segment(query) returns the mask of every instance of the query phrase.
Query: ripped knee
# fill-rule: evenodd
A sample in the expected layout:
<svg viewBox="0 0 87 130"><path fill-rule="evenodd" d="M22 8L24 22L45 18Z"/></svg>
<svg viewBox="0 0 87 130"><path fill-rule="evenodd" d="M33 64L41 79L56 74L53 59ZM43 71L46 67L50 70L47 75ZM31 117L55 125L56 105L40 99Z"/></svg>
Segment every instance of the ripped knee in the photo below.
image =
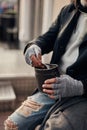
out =
<svg viewBox="0 0 87 130"><path fill-rule="evenodd" d="M36 112L40 110L43 106L43 105L36 102L30 99L27 99L27 100L23 102L21 106L16 110L17 113L25 117L27 117L33 113L31 112Z"/></svg>
<svg viewBox="0 0 87 130"><path fill-rule="evenodd" d="M8 118L4 123L5 129L6 130L18 130L18 127L16 123L12 121Z"/></svg>

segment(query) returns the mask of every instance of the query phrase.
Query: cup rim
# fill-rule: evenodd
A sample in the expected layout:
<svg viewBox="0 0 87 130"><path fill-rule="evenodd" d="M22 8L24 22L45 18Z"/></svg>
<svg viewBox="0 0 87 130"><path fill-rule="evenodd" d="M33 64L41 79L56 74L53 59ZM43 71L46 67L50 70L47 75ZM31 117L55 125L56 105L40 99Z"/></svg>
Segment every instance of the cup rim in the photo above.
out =
<svg viewBox="0 0 87 130"><path fill-rule="evenodd" d="M46 69L43 69L35 67L35 70L39 70L38 71L40 70L43 71L47 71L52 70L58 67L58 65L56 64L50 64L46 63L46 65L50 65L50 66L54 65L54 67Z"/></svg>

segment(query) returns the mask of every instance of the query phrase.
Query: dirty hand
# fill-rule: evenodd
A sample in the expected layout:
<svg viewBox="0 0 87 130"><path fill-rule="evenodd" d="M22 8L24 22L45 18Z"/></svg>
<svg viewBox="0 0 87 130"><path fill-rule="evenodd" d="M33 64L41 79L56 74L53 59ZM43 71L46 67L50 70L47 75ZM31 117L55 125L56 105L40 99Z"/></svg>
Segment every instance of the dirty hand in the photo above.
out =
<svg viewBox="0 0 87 130"><path fill-rule="evenodd" d="M34 66L35 67L39 67L41 64L41 51L40 47L34 44L35 45L32 45L26 50L25 55L25 59L28 64Z"/></svg>
<svg viewBox="0 0 87 130"><path fill-rule="evenodd" d="M60 75L62 76L58 77L46 80L43 85L42 88L43 86L43 92L45 92L50 98L57 99L63 97L70 97L80 95L84 94L83 93L83 86L82 82L74 79L68 75Z"/></svg>

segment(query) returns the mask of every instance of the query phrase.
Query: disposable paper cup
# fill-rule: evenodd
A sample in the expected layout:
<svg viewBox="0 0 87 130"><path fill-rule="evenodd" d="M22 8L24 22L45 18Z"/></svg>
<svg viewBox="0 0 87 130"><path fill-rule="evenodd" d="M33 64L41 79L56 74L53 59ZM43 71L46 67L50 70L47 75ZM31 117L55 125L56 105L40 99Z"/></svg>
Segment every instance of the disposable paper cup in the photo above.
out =
<svg viewBox="0 0 87 130"><path fill-rule="evenodd" d="M43 90L42 85L43 85L45 80L50 79L55 77L59 77L59 73L58 66L57 64L45 64L48 66L47 69L35 68L35 75L37 83L37 86L40 92L41 91L42 93L42 88Z"/></svg>

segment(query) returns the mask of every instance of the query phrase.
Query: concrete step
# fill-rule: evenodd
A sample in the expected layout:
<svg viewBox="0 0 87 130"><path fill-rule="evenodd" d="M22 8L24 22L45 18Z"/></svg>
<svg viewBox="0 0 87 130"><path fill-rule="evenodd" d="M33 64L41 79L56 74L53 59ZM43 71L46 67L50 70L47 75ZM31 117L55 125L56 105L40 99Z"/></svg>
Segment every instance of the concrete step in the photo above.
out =
<svg viewBox="0 0 87 130"><path fill-rule="evenodd" d="M4 107L6 105L4 104L9 105L10 102L10 106L13 110L15 108L15 104L16 96L13 88L11 84L7 82L0 82L0 106ZM2 106L2 104L3 104L3 105Z"/></svg>

